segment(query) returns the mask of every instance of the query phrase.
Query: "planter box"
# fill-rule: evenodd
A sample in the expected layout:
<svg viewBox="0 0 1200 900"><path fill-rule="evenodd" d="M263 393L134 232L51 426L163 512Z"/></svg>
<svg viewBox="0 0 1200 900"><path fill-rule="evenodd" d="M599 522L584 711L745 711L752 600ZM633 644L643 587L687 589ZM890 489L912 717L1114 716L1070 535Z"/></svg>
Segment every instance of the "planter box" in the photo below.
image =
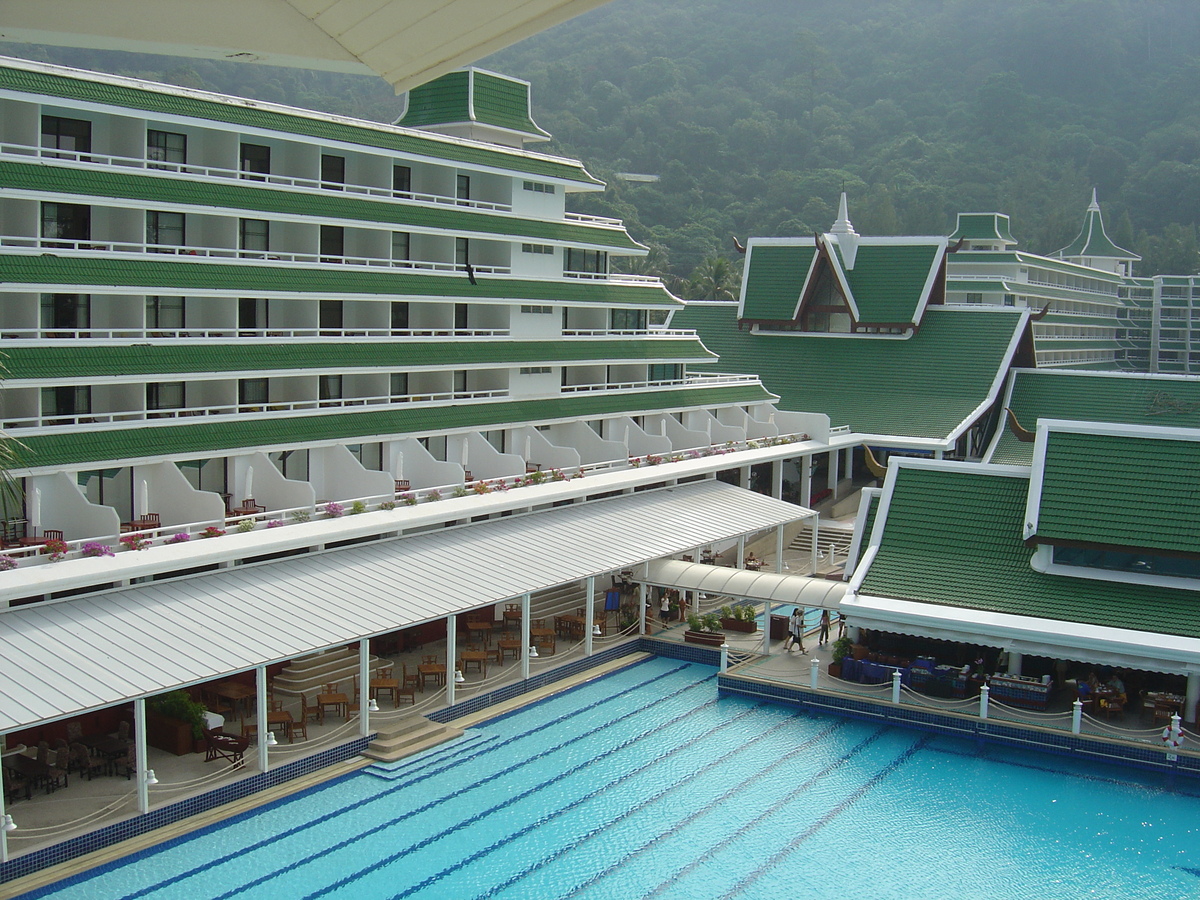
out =
<svg viewBox="0 0 1200 900"><path fill-rule="evenodd" d="M861 660L867 657L870 652L869 648L866 645L854 644L851 648L851 654L854 660Z"/></svg>
<svg viewBox="0 0 1200 900"><path fill-rule="evenodd" d="M725 641L725 635L718 633L702 632L687 630L684 633L685 642L716 647L720 647Z"/></svg>
<svg viewBox="0 0 1200 900"><path fill-rule="evenodd" d="M836 662L830 662L828 666L828 674L832 677L840 679L842 666L841 661Z"/></svg>
<svg viewBox="0 0 1200 900"><path fill-rule="evenodd" d="M147 742L150 746L181 756L193 752L194 746L192 727L189 723L159 715L148 709L146 718Z"/></svg>
<svg viewBox="0 0 1200 900"><path fill-rule="evenodd" d="M753 633L757 632L758 628L757 622L753 620L749 621L744 621L732 618L721 618L721 624L722 628L728 631L734 631L744 633Z"/></svg>

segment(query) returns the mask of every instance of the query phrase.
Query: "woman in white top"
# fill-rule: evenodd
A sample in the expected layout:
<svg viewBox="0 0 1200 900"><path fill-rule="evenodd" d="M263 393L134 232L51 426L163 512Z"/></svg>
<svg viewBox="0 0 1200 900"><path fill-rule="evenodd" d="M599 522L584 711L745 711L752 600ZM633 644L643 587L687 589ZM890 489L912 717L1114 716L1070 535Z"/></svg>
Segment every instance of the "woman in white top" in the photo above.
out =
<svg viewBox="0 0 1200 900"><path fill-rule="evenodd" d="M807 653L803 646L803 632L804 624L803 613L800 608L794 608L793 612L789 618L789 634L784 646L784 651L790 651L792 644L799 648L802 653Z"/></svg>

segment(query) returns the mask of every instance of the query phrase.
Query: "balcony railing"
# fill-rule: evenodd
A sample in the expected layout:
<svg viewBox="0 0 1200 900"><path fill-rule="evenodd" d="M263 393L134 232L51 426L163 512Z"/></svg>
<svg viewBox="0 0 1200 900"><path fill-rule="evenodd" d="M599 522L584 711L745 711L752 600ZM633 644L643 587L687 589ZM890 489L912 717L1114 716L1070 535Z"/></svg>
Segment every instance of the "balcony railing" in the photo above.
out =
<svg viewBox="0 0 1200 900"><path fill-rule="evenodd" d="M683 379L650 380L613 383L598 383L563 385L561 389L563 393L575 393L605 391L636 391L683 387L689 388L714 385L758 384L759 380L758 375L728 374L713 374L697 375L689 374Z"/></svg>
<svg viewBox="0 0 1200 900"><path fill-rule="evenodd" d="M337 329L318 327L290 328L249 329L232 326L199 326L184 328L60 328L6 328L0 331L0 340L115 340L124 343L132 339L177 340L249 338L267 341L293 341L299 339L334 339L357 338L388 339L397 338L435 340L450 338L506 338L511 336L510 329L464 329L435 327L400 329L366 327Z"/></svg>

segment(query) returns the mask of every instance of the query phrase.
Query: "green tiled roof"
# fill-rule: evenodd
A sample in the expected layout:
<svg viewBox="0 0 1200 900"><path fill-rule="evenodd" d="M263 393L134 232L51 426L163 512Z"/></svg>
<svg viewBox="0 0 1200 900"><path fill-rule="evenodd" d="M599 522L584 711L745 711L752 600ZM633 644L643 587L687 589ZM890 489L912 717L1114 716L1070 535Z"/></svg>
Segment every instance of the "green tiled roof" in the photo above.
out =
<svg viewBox="0 0 1200 900"><path fill-rule="evenodd" d="M40 379L72 380L100 377L151 375L160 376L206 372L308 369L328 372L342 369L371 367L397 371L424 366L448 367L578 363L582 362L685 361L715 359L698 340L652 338L610 340L496 341L474 340L352 343L330 342L267 345L248 341L233 341L227 344L172 345L15 347L5 350L6 379Z"/></svg>
<svg viewBox="0 0 1200 900"><path fill-rule="evenodd" d="M905 340L858 337L738 332L733 304L692 303L673 314L672 327L695 328L706 347L720 355L712 370L758 374L768 390L781 395L781 409L827 413L833 425L849 425L856 432L946 440L988 397L992 387L1007 366L1009 350L1023 317L1016 311L1004 308L972 310L928 307L919 331Z"/></svg>
<svg viewBox="0 0 1200 900"><path fill-rule="evenodd" d="M1030 568L1031 549L1023 545L1022 535L1028 480L964 471L903 468L897 478L880 547L863 584L861 593L946 606L1200 638L1200 619L1195 592L1144 585L1041 574Z"/></svg>
<svg viewBox="0 0 1200 900"><path fill-rule="evenodd" d="M301 110L286 112L264 108L253 101L233 102L214 94L211 99L178 93L180 89L150 84L138 87L16 68L0 67L0 89L134 110L148 115L179 115L220 122L239 127L268 129L292 135L342 142L472 166L504 169L591 185L601 184L576 161L550 158L524 152L449 141L366 122L337 121Z"/></svg>
<svg viewBox="0 0 1200 900"><path fill-rule="evenodd" d="M1089 257L1098 257L1140 261L1140 256L1115 245L1108 236L1105 231L1100 208L1093 195L1093 200L1085 214L1085 218L1081 231L1074 241L1066 247L1058 251L1053 255L1066 258Z"/></svg>
<svg viewBox="0 0 1200 900"><path fill-rule="evenodd" d="M228 179L197 179L129 173L96 167L82 168L19 162L0 162L0 188L23 190L101 198L120 198L153 204L183 204L231 211L374 222L403 229L428 229L569 243L575 246L596 245L611 249L637 249L641 247L623 229L599 227L582 223L533 220L454 207L428 207L390 200L361 198L341 191L302 192L255 186Z"/></svg>
<svg viewBox="0 0 1200 900"><path fill-rule="evenodd" d="M802 289L815 253L815 245L752 245L749 250L748 267L742 295L742 317L749 320L794 321Z"/></svg>
<svg viewBox="0 0 1200 900"><path fill-rule="evenodd" d="M459 428L491 428L511 424L620 415L639 415L665 411L755 403L773 399L759 384L740 384L669 390L597 394L572 394L547 399L407 408L400 410L372 411L275 418L256 416L240 421L207 422L192 420L195 424L129 428L24 437L17 451L19 458L13 469L75 467L95 461L112 461L142 458L148 455L184 458L213 455L234 449L328 441L378 440L383 435L424 435Z"/></svg>
<svg viewBox="0 0 1200 900"><path fill-rule="evenodd" d="M449 73L409 91L405 112L397 124L410 127L477 122L544 139L550 136L538 127L530 116L529 83L473 68Z"/></svg>
<svg viewBox="0 0 1200 900"><path fill-rule="evenodd" d="M1017 244L1016 240L1012 238L1009 227L1009 218L1006 214L992 213L959 213L957 217L956 228L949 238L952 243L962 238L969 241L994 240L1001 241L1008 245Z"/></svg>
<svg viewBox="0 0 1200 900"><path fill-rule="evenodd" d="M1173 552L1200 553L1200 442L1135 436L1101 435L1052 430L1048 436L1036 525L1037 541L1044 543L1076 542L1122 548L1142 548Z"/></svg>
<svg viewBox="0 0 1200 900"><path fill-rule="evenodd" d="M1077 374L1020 369L1014 371L1009 405L1024 428L1033 431L1039 418L1047 418L1144 425L1200 428L1200 379L1107 373L1103 374ZM1032 462L1033 444L1020 442L1005 427L988 462L1028 465ZM706 345L719 352L719 348L706 341Z"/></svg>
<svg viewBox="0 0 1200 900"><path fill-rule="evenodd" d="M861 522L856 521L855 528L858 538L857 554L852 559L848 557L845 564L845 571L853 573L868 545L880 505L881 495L875 494L868 497L866 512Z"/></svg>
<svg viewBox="0 0 1200 900"><path fill-rule="evenodd" d="M840 246L836 245L840 263L859 313L859 324L884 324L917 323L918 309L932 267L941 261L941 244L872 244L863 242L857 249L854 268L846 271Z"/></svg>
<svg viewBox="0 0 1200 900"><path fill-rule="evenodd" d="M479 275L474 286L466 276L444 276L389 272L365 271L337 265L314 267L272 265L268 262L235 264L203 262L191 257L172 259L114 259L100 252L93 256L58 256L46 253L39 255L0 255L0 285L72 285L93 293L102 288L121 287L136 288L150 294L202 293L213 290L235 292L240 296L261 296L295 292L328 296L365 295L446 298L462 300L489 299L604 306L663 307L682 305L661 284L609 282L587 279L568 279L554 282Z"/></svg>

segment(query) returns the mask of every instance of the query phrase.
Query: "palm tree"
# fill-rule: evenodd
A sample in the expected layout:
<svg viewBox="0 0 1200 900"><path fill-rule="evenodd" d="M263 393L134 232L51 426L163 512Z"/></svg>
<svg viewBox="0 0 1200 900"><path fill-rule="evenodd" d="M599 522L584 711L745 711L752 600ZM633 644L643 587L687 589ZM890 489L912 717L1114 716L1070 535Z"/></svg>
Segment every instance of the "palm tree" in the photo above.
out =
<svg viewBox="0 0 1200 900"><path fill-rule="evenodd" d="M688 284L689 299L714 300L730 300L736 297L740 284L741 270L732 264L726 257L719 256L705 258L692 274Z"/></svg>

